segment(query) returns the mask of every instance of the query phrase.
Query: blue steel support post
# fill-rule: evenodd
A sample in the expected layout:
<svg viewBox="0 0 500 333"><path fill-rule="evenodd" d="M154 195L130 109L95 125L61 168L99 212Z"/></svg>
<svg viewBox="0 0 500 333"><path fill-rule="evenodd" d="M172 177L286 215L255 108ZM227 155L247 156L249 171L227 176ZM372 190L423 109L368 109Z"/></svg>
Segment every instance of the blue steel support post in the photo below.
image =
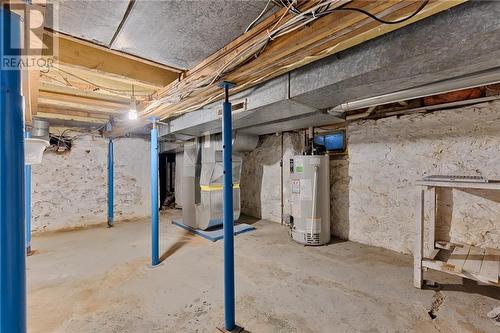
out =
<svg viewBox="0 0 500 333"><path fill-rule="evenodd" d="M114 155L114 144L111 138L108 144L108 217L107 221L108 227L113 227L114 217Z"/></svg>
<svg viewBox="0 0 500 333"><path fill-rule="evenodd" d="M26 255L31 255L31 165L25 165L24 169L25 183L24 189L25 201L25 233ZM31 138L31 133L26 130L25 134L25 138Z"/></svg>
<svg viewBox="0 0 500 333"><path fill-rule="evenodd" d="M224 300L225 310L225 329L231 331L235 329L235 288L234 257L234 226L233 203L233 187L232 164L232 108L229 99L229 88L233 85L227 82L223 82L221 86L224 90L225 95L225 99L223 103L222 131L223 141L223 167L224 171L223 186L223 220L224 242L224 290L225 296Z"/></svg>
<svg viewBox="0 0 500 333"><path fill-rule="evenodd" d="M157 119L152 117L151 142L151 210L152 218L151 223L152 235L152 255L151 262L152 266L156 266L160 263L159 256L159 222L158 199L158 140Z"/></svg>
<svg viewBox="0 0 500 333"><path fill-rule="evenodd" d="M19 68L6 70L2 68L0 74L0 231L0 333L26 333L26 284L25 261L25 234L24 211L24 168L23 119L20 72ZM3 47L1 51L1 63L4 64L4 57L12 58L19 55L5 51L5 45L20 45L20 17L1 5L0 10L0 30Z"/></svg>

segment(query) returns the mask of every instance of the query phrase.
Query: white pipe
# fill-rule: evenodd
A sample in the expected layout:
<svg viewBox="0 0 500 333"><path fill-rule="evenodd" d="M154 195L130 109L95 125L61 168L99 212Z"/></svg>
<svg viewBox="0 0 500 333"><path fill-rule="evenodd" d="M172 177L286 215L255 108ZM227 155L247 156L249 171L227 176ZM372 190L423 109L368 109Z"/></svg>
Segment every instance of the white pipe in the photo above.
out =
<svg viewBox="0 0 500 333"><path fill-rule="evenodd" d="M366 108L413 99L465 89L492 84L500 83L500 67L494 69L463 77L454 78L400 91L368 98L358 100L341 104L328 110L328 113L335 115L348 111Z"/></svg>

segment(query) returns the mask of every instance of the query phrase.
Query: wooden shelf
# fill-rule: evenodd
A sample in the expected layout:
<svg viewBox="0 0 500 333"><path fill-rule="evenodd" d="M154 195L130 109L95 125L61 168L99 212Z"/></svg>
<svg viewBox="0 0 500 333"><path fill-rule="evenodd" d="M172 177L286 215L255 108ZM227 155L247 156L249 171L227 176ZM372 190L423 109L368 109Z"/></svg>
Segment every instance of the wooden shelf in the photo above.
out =
<svg viewBox="0 0 500 333"><path fill-rule="evenodd" d="M416 185L422 186L435 187L457 188L480 189L496 190L500 190L500 181L494 180L496 181L490 181L486 183L474 182L463 182L441 181L427 181L419 180L421 181L416 181Z"/></svg>
<svg viewBox="0 0 500 333"><path fill-rule="evenodd" d="M500 250L485 248L474 247L469 245L455 244L451 244L449 250L443 249L439 249L433 258L422 258L422 267L435 270L478 281L487 284L495 286L500 286ZM444 258L442 259L433 259L435 258Z"/></svg>
<svg viewBox="0 0 500 333"><path fill-rule="evenodd" d="M420 180L416 182L418 193L417 197L416 230L414 260L414 286L422 289L423 281L423 270L431 269L482 282L491 285L500 286L500 250L494 249L484 249L472 246L439 241L435 241L436 213L436 188L478 189L491 190L500 190L500 181L496 180L485 183L477 182L442 181L430 181ZM424 238L425 209L425 194L430 195L430 210L428 218L430 231L429 236Z"/></svg>

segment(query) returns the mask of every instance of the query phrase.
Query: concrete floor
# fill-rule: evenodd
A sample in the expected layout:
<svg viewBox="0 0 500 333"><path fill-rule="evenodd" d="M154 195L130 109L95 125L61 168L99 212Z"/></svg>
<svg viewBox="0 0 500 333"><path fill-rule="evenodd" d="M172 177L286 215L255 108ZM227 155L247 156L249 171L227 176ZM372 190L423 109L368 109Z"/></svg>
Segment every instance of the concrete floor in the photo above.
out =
<svg viewBox="0 0 500 333"><path fill-rule="evenodd" d="M494 307L500 305L500 289L479 286L463 286L461 280L438 273L431 276L443 284L441 291L417 290L412 287L412 258L386 250L349 242L338 242L322 247L304 247L290 241L285 228L272 222L260 221L255 224L258 230L236 236L236 266L237 322L253 333L300 332L500 332L485 316ZM114 229L102 227L67 232L49 233L34 237L32 246L38 253L28 258L28 316L30 332L176 332L213 332L223 319L223 275L222 242L213 243L189 234L170 224L170 218L180 212L171 212L161 217L161 245L166 258L160 267L149 268L150 242L149 219L117 223ZM437 318L433 321L427 312L434 306Z"/></svg>

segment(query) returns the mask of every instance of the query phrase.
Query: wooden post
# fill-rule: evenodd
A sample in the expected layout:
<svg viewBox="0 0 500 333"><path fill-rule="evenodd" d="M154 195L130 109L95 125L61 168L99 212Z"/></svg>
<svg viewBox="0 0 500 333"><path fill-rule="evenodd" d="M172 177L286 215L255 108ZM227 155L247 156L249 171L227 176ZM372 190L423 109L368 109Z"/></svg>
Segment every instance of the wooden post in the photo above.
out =
<svg viewBox="0 0 500 333"><path fill-rule="evenodd" d="M417 199L417 203L416 220L416 231L414 259L414 287L421 289L422 287L423 279L422 264L424 232L424 207L425 191L423 187L419 186L418 189Z"/></svg>
<svg viewBox="0 0 500 333"><path fill-rule="evenodd" d="M436 216L436 187L426 187L428 196L427 202L426 203L430 206L424 211L428 211L429 215L429 222L428 224L429 236L427 239L424 237L424 244L423 258L430 258L435 248L435 238ZM424 223L424 230L426 229Z"/></svg>

